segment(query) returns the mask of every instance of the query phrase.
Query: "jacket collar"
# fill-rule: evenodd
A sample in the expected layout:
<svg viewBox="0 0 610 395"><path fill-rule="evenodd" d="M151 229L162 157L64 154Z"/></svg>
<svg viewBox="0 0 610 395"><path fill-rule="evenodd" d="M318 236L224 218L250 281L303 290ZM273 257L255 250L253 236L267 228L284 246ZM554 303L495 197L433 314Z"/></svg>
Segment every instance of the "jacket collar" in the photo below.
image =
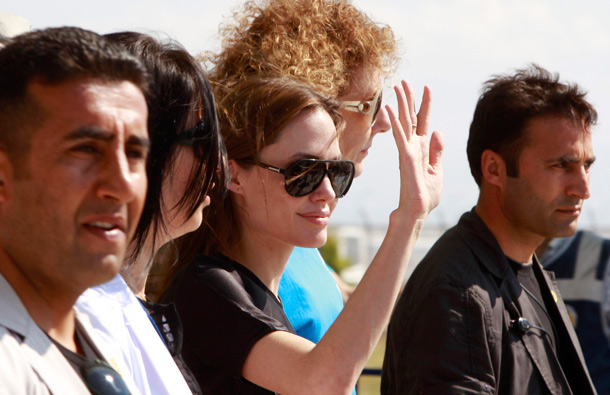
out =
<svg viewBox="0 0 610 395"><path fill-rule="evenodd" d="M0 326L3 326L20 337L21 346L20 351L37 374L49 389L50 393L90 393L83 381L56 346L52 343L48 336L32 319L20 299L6 279L0 273ZM132 394L140 394L129 374L129 370L122 359L121 354L110 345L105 343L96 336L88 321L87 317L75 310L76 322L83 330L83 334L89 338L97 347L105 360L119 372Z"/></svg>
<svg viewBox="0 0 610 395"><path fill-rule="evenodd" d="M498 242L489 229L473 208L470 212L463 214L459 222L458 230L459 229L464 241L481 263L496 279L498 286L511 270L507 259Z"/></svg>
<svg viewBox="0 0 610 395"><path fill-rule="evenodd" d="M19 351L36 372L41 381L45 383L51 393L88 393L86 386L69 363L52 343L47 335L33 320L12 287L0 273L0 312L0 324L19 336L21 346Z"/></svg>
<svg viewBox="0 0 610 395"><path fill-rule="evenodd" d="M470 211L461 216L459 229L462 231L464 240L480 263L493 277L503 298L505 306L510 316L514 318L522 316L521 307L516 302L520 297L522 291L518 281L514 273L511 268L507 258L496 239L483 221L478 215L474 208Z"/></svg>
<svg viewBox="0 0 610 395"><path fill-rule="evenodd" d="M2 313L0 316L0 324L13 332L18 333L23 339L29 333L31 332L32 326L36 326L36 325L29 315L20 299L6 279L0 273L0 310Z"/></svg>

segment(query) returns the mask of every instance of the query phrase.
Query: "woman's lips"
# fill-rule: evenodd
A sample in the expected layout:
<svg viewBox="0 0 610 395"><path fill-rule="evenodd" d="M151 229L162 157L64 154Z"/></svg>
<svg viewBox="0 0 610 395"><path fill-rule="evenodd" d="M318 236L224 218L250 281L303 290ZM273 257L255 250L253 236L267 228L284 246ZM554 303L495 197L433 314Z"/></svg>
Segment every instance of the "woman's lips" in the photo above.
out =
<svg viewBox="0 0 610 395"><path fill-rule="evenodd" d="M327 226L329 222L330 218L330 213L328 212L310 212L308 213L302 213L298 215L302 217L302 218L308 221L317 225L323 226Z"/></svg>

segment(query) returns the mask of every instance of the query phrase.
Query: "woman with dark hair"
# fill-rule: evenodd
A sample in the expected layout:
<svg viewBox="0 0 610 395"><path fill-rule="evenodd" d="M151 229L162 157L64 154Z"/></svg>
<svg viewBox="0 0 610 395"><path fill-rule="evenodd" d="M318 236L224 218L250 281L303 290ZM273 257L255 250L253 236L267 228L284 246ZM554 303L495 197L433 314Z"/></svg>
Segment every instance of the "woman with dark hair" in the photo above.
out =
<svg viewBox="0 0 610 395"><path fill-rule="evenodd" d="M148 302L145 295L146 282L154 256L161 246L199 227L203 218L203 208L213 200L222 200L226 184L224 166L225 149L220 136L214 101L209 83L199 63L176 42L161 43L147 35L129 32L106 35L109 39L123 46L143 61L151 76L152 86L146 98L149 111L148 127L151 143L147 172L148 176L148 191L145 205L133 239L130 244L122 274L106 284L87 290L79 300L77 307L89 315L95 329L120 346L136 383L142 393L200 393L199 388L181 359L181 332L180 321L172 305L160 305Z"/></svg>
<svg viewBox="0 0 610 395"><path fill-rule="evenodd" d="M439 134L433 134L430 147L428 132L430 97L428 89L421 110L416 116L411 87L405 82L395 88L398 100L398 113L387 105L399 154L401 187L399 206L391 215L390 227L381 249L339 317L317 344L296 335L282 308L278 293L278 285L294 246L319 247L325 243L327 224L339 198L347 193L355 172L354 162L342 160L339 144L343 122L338 103L293 80L280 78L250 77L239 82L218 98L221 129L227 149L230 180L226 200L212 202L213 210L200 231L207 231L206 255L198 255L185 270L173 289L176 305L184 326L184 358L206 394L267 394L272 393L349 394L384 329L401 286L412 250L429 212L439 203L442 180L440 162L442 140ZM205 246L185 240L181 245L181 258L189 259L193 252Z"/></svg>

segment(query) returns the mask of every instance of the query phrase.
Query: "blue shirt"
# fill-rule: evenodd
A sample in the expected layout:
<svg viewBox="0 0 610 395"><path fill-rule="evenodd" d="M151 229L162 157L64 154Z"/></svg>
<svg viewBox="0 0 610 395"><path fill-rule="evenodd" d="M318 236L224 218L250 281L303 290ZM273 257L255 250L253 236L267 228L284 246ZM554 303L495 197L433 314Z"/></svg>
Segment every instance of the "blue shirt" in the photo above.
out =
<svg viewBox="0 0 610 395"><path fill-rule="evenodd" d="M299 336L306 338L315 343L319 341L335 320L344 306L343 299L334 277L317 249L313 248L307 248L295 247L292 253L279 285L279 295L288 319ZM356 395L355 388L351 395Z"/></svg>
<svg viewBox="0 0 610 395"><path fill-rule="evenodd" d="M317 249L295 247L292 253L279 285L279 295L286 314L298 335L316 343L320 340L335 320L343 308L343 300L336 282L329 269Z"/></svg>

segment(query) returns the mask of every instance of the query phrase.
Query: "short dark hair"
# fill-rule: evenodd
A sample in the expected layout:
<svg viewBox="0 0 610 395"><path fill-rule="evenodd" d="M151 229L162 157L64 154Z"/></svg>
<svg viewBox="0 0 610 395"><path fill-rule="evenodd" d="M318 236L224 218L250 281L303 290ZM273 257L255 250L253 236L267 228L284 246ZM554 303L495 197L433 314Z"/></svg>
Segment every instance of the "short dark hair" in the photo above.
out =
<svg viewBox="0 0 610 395"><path fill-rule="evenodd" d="M183 196L177 204L177 208L186 210L188 219L198 210L206 195L210 195L213 201L222 201L227 185L225 162L226 153L219 129L215 103L210 84L200 64L176 41L160 42L145 34L133 32L121 32L105 35L109 40L125 48L143 62L152 78L149 92L145 95L149 111L148 127L151 144L149 159L147 163L148 189L145 205L130 246L128 263L133 263L143 248L148 237L152 236L153 242L160 232L166 232L167 219L163 217L163 185L176 159L177 150L190 124L202 123L202 127L195 128L194 149L197 160L191 171L189 184ZM152 245L154 252L158 246Z"/></svg>
<svg viewBox="0 0 610 395"><path fill-rule="evenodd" d="M533 64L526 68L521 69L510 75L496 75L485 83L474 113L467 146L467 153L472 175L480 187L482 179L481 156L484 151L489 149L500 154L506 163L508 177L518 177L518 161L521 151L527 143L527 137L523 132L530 121L543 116L557 116L584 123L587 128L596 123L597 114L593 106L585 100L586 93L575 84L559 82L559 75L551 73L538 65Z"/></svg>
<svg viewBox="0 0 610 395"><path fill-rule="evenodd" d="M0 150L6 151L14 160L24 156L29 150L31 131L42 121L44 116L35 101L28 93L28 86L33 81L52 85L79 78L88 78L111 82L129 81L135 84L144 94L147 90L148 80L146 70L139 60L95 33L75 27L59 27L28 32L5 41L5 47L0 50Z"/></svg>

